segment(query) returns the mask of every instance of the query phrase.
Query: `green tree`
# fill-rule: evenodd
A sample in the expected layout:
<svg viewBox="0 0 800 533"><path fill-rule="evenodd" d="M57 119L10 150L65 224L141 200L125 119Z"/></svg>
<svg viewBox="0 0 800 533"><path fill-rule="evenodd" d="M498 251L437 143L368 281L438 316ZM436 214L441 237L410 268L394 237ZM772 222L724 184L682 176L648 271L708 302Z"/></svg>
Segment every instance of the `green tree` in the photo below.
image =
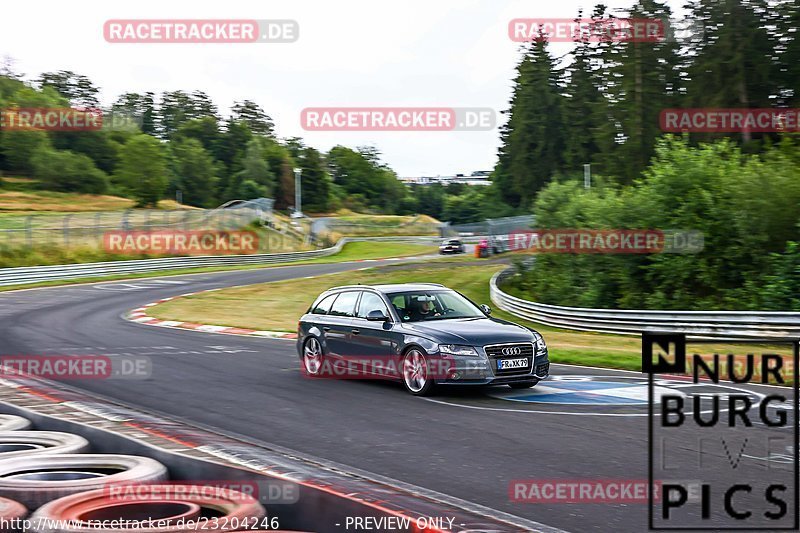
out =
<svg viewBox="0 0 800 533"><path fill-rule="evenodd" d="M412 186L412 192L417 202L417 207L420 213L426 214L435 218L441 219L443 215L445 196L445 188L439 183L435 183L430 185L416 185Z"/></svg>
<svg viewBox="0 0 800 533"><path fill-rule="evenodd" d="M175 177L173 188L182 191L183 202L189 205L210 208L217 204L215 195L217 178L215 174L216 170L213 159L198 140L192 138L178 139L171 143L173 173Z"/></svg>
<svg viewBox="0 0 800 533"><path fill-rule="evenodd" d="M98 98L99 90L91 81L88 77L68 71L53 72L43 73L38 80L39 86L52 88L69 100L70 104L77 107L88 108L99 108L100 106Z"/></svg>
<svg viewBox="0 0 800 533"><path fill-rule="evenodd" d="M141 94L128 92L120 96L112 106L112 112L119 114L123 114L141 122L141 132L151 135L156 135L157 131L157 122L158 118L154 100L154 93L148 92Z"/></svg>
<svg viewBox="0 0 800 533"><path fill-rule="evenodd" d="M313 148L307 147L302 150L302 157L300 160L300 167L302 170L302 210L310 212L324 212L329 209L331 197L331 182L330 177L324 169L322 163L322 158L319 152Z"/></svg>
<svg viewBox="0 0 800 533"><path fill-rule="evenodd" d="M243 122L253 134L265 136L273 136L274 124L272 120L257 103L248 100L244 100L233 104L231 121Z"/></svg>
<svg viewBox="0 0 800 533"><path fill-rule="evenodd" d="M700 38L692 40L688 56L691 60L685 68L689 79L686 102L687 107L744 108L772 107L771 98L779 92L779 76L776 47L775 17L766 0L692 0L688 5L692 18L703 29ZM742 141L746 143L763 135L746 131L741 134ZM699 139L708 139L719 135L702 134L694 136Z"/></svg>
<svg viewBox="0 0 800 533"><path fill-rule="evenodd" d="M566 68L567 80L563 110L563 118L565 130L564 152L565 170L569 172L579 172L584 164L596 162L596 156L601 150L599 136L601 129L608 121L608 106L601 90L599 81L601 69L597 64L595 53L587 38L580 38L572 54L573 58L571 64ZM582 18L582 12L578 12L578 19Z"/></svg>
<svg viewBox="0 0 800 533"><path fill-rule="evenodd" d="M360 194L359 203L363 202L362 208L375 209L385 212L396 212L402 204L407 206L410 193L406 186L399 181L396 174L384 163L380 159L380 153L373 147L360 147L356 150L340 146L334 146L326 156L326 165L330 172L333 183L344 192L344 205L354 210L357 206L353 203L356 194Z"/></svg>
<svg viewBox="0 0 800 533"><path fill-rule="evenodd" d="M265 139L265 159L270 170L276 174L276 186L274 191L275 209L285 209L294 204L294 192L295 180L293 170L296 164L289 151L285 146L271 139Z"/></svg>
<svg viewBox="0 0 800 533"><path fill-rule="evenodd" d="M204 116L204 117L187 120L180 125L173 135L173 139L177 140L181 140L189 138L194 139L200 142L205 150L212 154L216 153L221 137L220 127L217 118L212 116Z"/></svg>
<svg viewBox="0 0 800 533"><path fill-rule="evenodd" d="M162 199L168 184L167 161L163 146L156 138L142 134L132 138L122 147L120 155L120 163L114 176L115 183L127 190L136 199L139 206L156 206L158 201Z"/></svg>
<svg viewBox="0 0 800 533"><path fill-rule="evenodd" d="M518 64L507 122L501 129L501 145L498 156L498 161L493 177L504 199L513 206L528 205L539 191L563 166L563 151L564 147L562 113L563 99L560 88L560 76L548 51L546 38L538 38L525 46L522 60Z"/></svg>
<svg viewBox="0 0 800 533"><path fill-rule="evenodd" d="M0 152L3 156L3 168L9 172L27 175L31 175L33 171L31 160L34 153L41 148L51 146L46 133L42 131L18 131L10 130L8 131L3 131L0 140Z"/></svg>
<svg viewBox="0 0 800 533"><path fill-rule="evenodd" d="M60 150L68 150L88 156L100 170L109 174L113 173L119 160L119 144L113 141L105 131L85 131L83 132L51 132L50 136L53 146Z"/></svg>
<svg viewBox="0 0 800 533"><path fill-rule="evenodd" d="M30 162L33 169L33 176L40 180L42 184L51 190L66 192L77 192L95 194L102 194L108 191L108 179L106 174L97 168L89 157L68 151L54 150L48 147L39 147L33 155Z"/></svg>
<svg viewBox="0 0 800 533"><path fill-rule="evenodd" d="M217 108L207 95L201 91L195 91L190 94L180 90L162 93L161 100L157 111L159 120L158 127L158 133L163 138L170 138L184 122L203 117L211 117L218 119Z"/></svg>
<svg viewBox="0 0 800 533"><path fill-rule="evenodd" d="M611 101L609 122L618 125L616 146L612 147L599 171L609 171L619 176L624 183L630 183L642 173L653 155L656 141L661 135L659 116L663 109L676 107L681 86L679 44L672 39L659 39L651 42L637 39L615 39L611 42L598 44L602 67L602 90ZM668 5L664 1L648 0L638 0L626 15L631 19L669 21L672 14Z"/></svg>
<svg viewBox="0 0 800 533"><path fill-rule="evenodd" d="M547 228L586 228L677 229L698 231L704 235L704 250L695 254L663 253L649 254L590 255L544 254L539 256L532 269L518 279L518 289L545 303L591 307L675 309L778 309L789 301L783 297L793 281L781 285L775 276L787 276L796 261L796 251L788 244L796 241L800 213L794 208L800 200L800 174L786 147L772 149L760 156L744 155L734 142L724 140L692 147L687 140L668 137L658 143L652 163L632 186L622 187L602 179L588 191L577 181L552 182L538 197L535 206L537 226ZM766 284L772 287L769 297L760 289Z"/></svg>
<svg viewBox="0 0 800 533"><path fill-rule="evenodd" d="M255 137L248 143L245 156L242 161L243 169L236 174L231 182L227 195L227 199L251 199L259 197L272 197L276 186L276 178L269 166L266 156L269 142L261 137Z"/></svg>

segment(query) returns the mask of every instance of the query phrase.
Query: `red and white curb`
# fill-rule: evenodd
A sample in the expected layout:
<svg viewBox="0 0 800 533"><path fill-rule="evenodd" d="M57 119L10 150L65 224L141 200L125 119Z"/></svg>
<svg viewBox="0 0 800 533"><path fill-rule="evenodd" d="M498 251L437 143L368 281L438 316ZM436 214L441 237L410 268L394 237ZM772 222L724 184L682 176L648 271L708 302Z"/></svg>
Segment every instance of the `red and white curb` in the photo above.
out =
<svg viewBox="0 0 800 533"><path fill-rule="evenodd" d="M209 333L259 337L266 338L296 339L298 334L278 331L266 331L243 328L195 323L169 320L164 320L152 317L147 314L148 308L178 298L208 292L219 290L220 289L211 289L207 290L184 294L178 297L170 297L161 299L130 311L124 315L124 318L133 322L151 326L191 330Z"/></svg>
<svg viewBox="0 0 800 533"><path fill-rule="evenodd" d="M132 310L125 314L124 318L133 322L151 326L190 330L212 333L234 335L260 337L265 338L296 339L298 334L279 331L254 330L245 328L224 326L158 319L147 314L148 308L179 298L221 290L218 288L214 288L161 299ZM427 256L413 256L409 257L397 257L382 259L371 259L355 260L351 262L369 262L410 260L423 258ZM307 279L318 277L313 275L302 278ZM356 270L366 270L370 267L365 267ZM235 287L224 287L228 289Z"/></svg>

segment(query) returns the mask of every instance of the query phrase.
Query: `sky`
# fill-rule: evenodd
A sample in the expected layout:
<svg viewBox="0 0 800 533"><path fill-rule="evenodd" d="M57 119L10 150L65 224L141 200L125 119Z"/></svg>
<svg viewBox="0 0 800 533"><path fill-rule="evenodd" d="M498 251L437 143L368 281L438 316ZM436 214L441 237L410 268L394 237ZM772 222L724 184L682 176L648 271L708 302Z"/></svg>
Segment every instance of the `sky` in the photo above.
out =
<svg viewBox="0 0 800 533"><path fill-rule="evenodd" d="M69 70L88 76L101 90L101 102L108 105L124 92L203 91L209 94L225 116L235 100L253 99L274 119L278 137L300 136L310 146L326 151L338 144L350 147L375 146L382 154L382 159L401 176L435 176L493 169L500 140L498 128L488 131L393 132L305 131L300 123L301 110L308 107L475 107L495 109L499 122L510 98L515 66L519 59L519 45L508 38L508 21L517 18L574 18L581 7L588 12L597 1L563 0L552 2L541 0L406 0L399 2L372 0L225 0L142 0L123 2L72 2L44 0L4 4L0 43L0 57L7 55L16 60L16 70L32 80L44 71ZM292 19L299 24L299 39L291 43L205 44L127 44L105 42L102 26L108 19ZM632 6L634 0L611 0L604 2L614 10ZM554 44L551 52L560 56L568 51L569 44ZM673 9L678 9L681 0L670 0Z"/></svg>

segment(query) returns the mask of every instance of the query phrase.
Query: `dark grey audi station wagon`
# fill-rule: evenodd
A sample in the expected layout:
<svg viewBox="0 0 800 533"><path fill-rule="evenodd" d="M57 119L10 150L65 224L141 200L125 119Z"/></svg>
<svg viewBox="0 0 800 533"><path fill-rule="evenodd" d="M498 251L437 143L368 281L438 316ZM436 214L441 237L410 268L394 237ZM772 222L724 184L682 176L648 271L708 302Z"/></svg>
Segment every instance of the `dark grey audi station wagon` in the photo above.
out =
<svg viewBox="0 0 800 533"><path fill-rule="evenodd" d="M458 292L438 284L416 283L410 284L341 286L327 290L318 297L299 321L297 347L302 371L310 377L369 378L400 380L413 395L427 395L438 385L508 385L513 388L530 388L549 375L549 363L547 347L542 336L536 331L508 321L490 317L491 309L485 305L478 306Z"/></svg>

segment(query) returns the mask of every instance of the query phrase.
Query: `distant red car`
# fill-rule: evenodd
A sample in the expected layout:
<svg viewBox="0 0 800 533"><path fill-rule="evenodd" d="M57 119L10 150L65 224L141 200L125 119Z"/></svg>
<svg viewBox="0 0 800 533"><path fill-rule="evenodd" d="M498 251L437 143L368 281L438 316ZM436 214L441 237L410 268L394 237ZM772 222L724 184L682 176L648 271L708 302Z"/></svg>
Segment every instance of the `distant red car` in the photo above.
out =
<svg viewBox="0 0 800 533"><path fill-rule="evenodd" d="M481 257L489 257L489 247L488 240L484 239L477 244L475 251L475 256L480 258Z"/></svg>

